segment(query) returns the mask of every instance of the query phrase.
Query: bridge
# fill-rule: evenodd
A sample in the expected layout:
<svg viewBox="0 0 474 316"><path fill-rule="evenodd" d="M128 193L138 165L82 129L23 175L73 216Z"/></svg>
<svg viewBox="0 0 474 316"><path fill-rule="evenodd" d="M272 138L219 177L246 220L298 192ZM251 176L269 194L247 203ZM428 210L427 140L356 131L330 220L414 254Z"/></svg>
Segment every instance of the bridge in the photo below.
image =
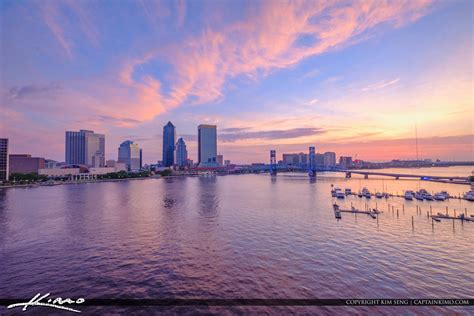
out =
<svg viewBox="0 0 474 316"><path fill-rule="evenodd" d="M346 174L346 178L351 178L352 174L358 174L363 175L367 179L370 175L379 176L392 177L396 179L404 178L408 178L426 180L446 180L450 181L459 180L467 180L467 177L453 176L444 176L422 175L408 174L394 173L390 173L374 171L356 170L330 170L330 172L342 172Z"/></svg>

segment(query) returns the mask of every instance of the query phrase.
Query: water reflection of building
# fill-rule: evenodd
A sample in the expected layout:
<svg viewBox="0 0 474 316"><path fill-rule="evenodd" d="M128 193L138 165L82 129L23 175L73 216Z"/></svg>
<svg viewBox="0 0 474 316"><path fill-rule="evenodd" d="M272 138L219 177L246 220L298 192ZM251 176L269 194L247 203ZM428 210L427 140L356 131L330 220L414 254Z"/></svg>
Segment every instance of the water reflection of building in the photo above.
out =
<svg viewBox="0 0 474 316"><path fill-rule="evenodd" d="M218 209L219 204L219 200L217 194L217 176L202 176L198 178L199 180L198 188L199 192L199 210L202 215L212 215L216 213Z"/></svg>

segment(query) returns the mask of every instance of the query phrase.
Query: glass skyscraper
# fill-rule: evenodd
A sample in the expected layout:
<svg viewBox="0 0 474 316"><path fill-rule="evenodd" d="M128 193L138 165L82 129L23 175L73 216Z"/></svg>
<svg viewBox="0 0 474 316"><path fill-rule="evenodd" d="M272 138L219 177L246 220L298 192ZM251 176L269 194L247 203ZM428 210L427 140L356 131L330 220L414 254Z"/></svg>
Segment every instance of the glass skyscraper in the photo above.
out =
<svg viewBox="0 0 474 316"><path fill-rule="evenodd" d="M187 166L187 162L188 156L186 145L183 139L184 138L179 138L176 144L176 163L178 166L183 167Z"/></svg>
<svg viewBox="0 0 474 316"><path fill-rule="evenodd" d="M176 139L176 129L174 125L170 122L168 122L163 128L163 164L165 167L169 167L173 165L175 160L174 159L174 155Z"/></svg>
<svg viewBox="0 0 474 316"><path fill-rule="evenodd" d="M218 166L217 159L217 125L198 125L198 165L201 167L214 167Z"/></svg>
<svg viewBox="0 0 474 316"><path fill-rule="evenodd" d="M85 130L81 130L78 132L70 131L66 131L65 158L67 164L77 164L98 167L103 167L105 164L105 135L92 132L94 131Z"/></svg>
<svg viewBox="0 0 474 316"><path fill-rule="evenodd" d="M9 179L9 162L8 143L8 139L6 138L0 138L0 181L5 181Z"/></svg>
<svg viewBox="0 0 474 316"><path fill-rule="evenodd" d="M118 149L118 162L125 163L128 171L139 171L141 167L141 150L138 145L132 141L128 140L121 143Z"/></svg>

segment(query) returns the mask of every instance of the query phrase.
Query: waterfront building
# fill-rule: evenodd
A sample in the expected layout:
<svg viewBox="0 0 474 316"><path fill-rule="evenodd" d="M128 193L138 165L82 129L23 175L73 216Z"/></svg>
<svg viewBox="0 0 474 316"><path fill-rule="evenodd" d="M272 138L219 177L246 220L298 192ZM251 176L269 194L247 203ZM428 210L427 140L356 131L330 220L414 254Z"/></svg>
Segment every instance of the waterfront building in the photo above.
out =
<svg viewBox="0 0 474 316"><path fill-rule="evenodd" d="M176 144L176 164L180 167L186 167L188 164L188 155L186 145L184 140L182 139L184 138L179 138Z"/></svg>
<svg viewBox="0 0 474 316"><path fill-rule="evenodd" d="M225 166L229 166L231 164L231 160L224 160L224 164Z"/></svg>
<svg viewBox="0 0 474 316"><path fill-rule="evenodd" d="M324 165L324 155L319 153L315 154L315 161L316 165L320 167Z"/></svg>
<svg viewBox="0 0 474 316"><path fill-rule="evenodd" d="M107 160L106 163L106 167L115 167L116 163L116 161L112 159L113 160Z"/></svg>
<svg viewBox="0 0 474 316"><path fill-rule="evenodd" d="M140 149L138 145L132 141L128 140L121 143L118 149L118 162L125 163L127 171L140 171Z"/></svg>
<svg viewBox="0 0 474 316"><path fill-rule="evenodd" d="M336 164L336 154L333 152L325 152L324 155L324 166L329 167L334 167Z"/></svg>
<svg viewBox="0 0 474 316"><path fill-rule="evenodd" d="M45 159L40 157L32 157L28 154L9 154L9 174L18 173L38 173L38 170L45 168Z"/></svg>
<svg viewBox="0 0 474 316"><path fill-rule="evenodd" d="M223 155L219 154L217 156L217 163L221 166L225 165L224 164Z"/></svg>
<svg viewBox="0 0 474 316"><path fill-rule="evenodd" d="M0 138L0 181L7 181L9 178L9 160L8 155L9 157L8 150L8 139L6 138Z"/></svg>
<svg viewBox="0 0 474 316"><path fill-rule="evenodd" d="M194 167L194 163L193 160L188 158L187 161L187 165L189 168L193 168Z"/></svg>
<svg viewBox="0 0 474 316"><path fill-rule="evenodd" d="M287 165L296 166L305 166L308 164L309 160L309 155L305 153L292 153L288 154L282 154L282 162Z"/></svg>
<svg viewBox="0 0 474 316"><path fill-rule="evenodd" d="M88 130L80 130L79 132L71 131L66 131L65 148L65 157L66 163L70 165L74 164L78 164L90 166L98 166L103 167L105 164L105 135L101 134L98 134Z"/></svg>
<svg viewBox="0 0 474 316"><path fill-rule="evenodd" d="M339 163L340 167L344 168L349 167L353 165L352 157L348 156L341 156L339 160Z"/></svg>
<svg viewBox="0 0 474 316"><path fill-rule="evenodd" d="M60 162L50 159L45 159L45 163L44 168L48 169L57 168L66 165L66 163L64 162Z"/></svg>
<svg viewBox="0 0 474 316"><path fill-rule="evenodd" d="M214 167L218 166L217 161L217 125L198 125L198 163L199 167Z"/></svg>
<svg viewBox="0 0 474 316"><path fill-rule="evenodd" d="M78 166L77 168L50 168L40 169L38 170L38 174L50 177L63 177L71 175L75 175L80 174L81 170Z"/></svg>
<svg viewBox="0 0 474 316"><path fill-rule="evenodd" d="M165 167L169 167L173 165L175 161L174 156L175 152L176 134L176 129L174 125L169 121L163 128L163 164Z"/></svg>

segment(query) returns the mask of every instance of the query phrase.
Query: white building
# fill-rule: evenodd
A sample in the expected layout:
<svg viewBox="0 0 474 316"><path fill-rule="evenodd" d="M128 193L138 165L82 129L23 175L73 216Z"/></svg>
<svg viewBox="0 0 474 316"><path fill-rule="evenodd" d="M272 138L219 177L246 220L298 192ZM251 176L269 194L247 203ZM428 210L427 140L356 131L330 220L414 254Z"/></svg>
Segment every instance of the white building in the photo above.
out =
<svg viewBox="0 0 474 316"><path fill-rule="evenodd" d="M325 152L324 155L324 166L331 167L335 166L336 164L336 154L333 152Z"/></svg>

